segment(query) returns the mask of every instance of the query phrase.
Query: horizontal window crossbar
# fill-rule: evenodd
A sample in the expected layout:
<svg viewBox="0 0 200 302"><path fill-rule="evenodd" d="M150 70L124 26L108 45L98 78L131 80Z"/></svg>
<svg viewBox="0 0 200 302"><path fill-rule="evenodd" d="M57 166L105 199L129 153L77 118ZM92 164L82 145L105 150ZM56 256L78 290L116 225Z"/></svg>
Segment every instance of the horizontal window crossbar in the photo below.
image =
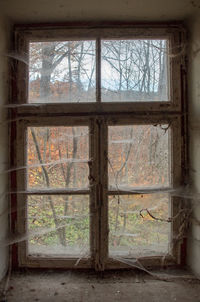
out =
<svg viewBox="0 0 200 302"><path fill-rule="evenodd" d="M130 195L145 194L162 193L173 193L177 190L170 187L131 187L133 188L129 187L119 186L118 188L111 186L107 193L107 195L125 195L129 194Z"/></svg>
<svg viewBox="0 0 200 302"><path fill-rule="evenodd" d="M100 114L116 112L122 113L120 112L128 113L133 112L133 113L138 111L140 114L145 113L146 115L146 111L163 113L164 115L167 112L171 114L176 114L181 112L179 108L172 108L169 102L164 103L160 102L150 103L144 102L122 102L120 103L115 103L114 107L112 103L102 103L104 104L95 103L87 104L89 103L75 104L69 104L71 103L61 104L57 103L57 104L14 104L9 106L10 110L17 112L18 116L31 115L36 115L34 114L44 115L52 113L56 116L57 115L77 115L77 111L79 115L90 114Z"/></svg>
<svg viewBox="0 0 200 302"><path fill-rule="evenodd" d="M23 191L9 192L12 194L16 194L33 195L86 195L90 194L90 190L88 189L69 188L71 189L64 188L66 189L47 189L27 190Z"/></svg>

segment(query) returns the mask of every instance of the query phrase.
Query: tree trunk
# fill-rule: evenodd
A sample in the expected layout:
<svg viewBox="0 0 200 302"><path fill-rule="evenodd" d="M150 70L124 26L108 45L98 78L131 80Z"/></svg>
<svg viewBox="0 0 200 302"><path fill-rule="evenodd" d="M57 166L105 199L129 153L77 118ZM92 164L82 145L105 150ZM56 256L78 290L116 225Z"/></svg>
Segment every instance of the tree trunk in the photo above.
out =
<svg viewBox="0 0 200 302"><path fill-rule="evenodd" d="M50 93L50 83L52 70L54 55L55 57L55 44L53 43L44 43L42 47L42 66L41 71L40 90L40 98L42 99L41 102L49 97Z"/></svg>

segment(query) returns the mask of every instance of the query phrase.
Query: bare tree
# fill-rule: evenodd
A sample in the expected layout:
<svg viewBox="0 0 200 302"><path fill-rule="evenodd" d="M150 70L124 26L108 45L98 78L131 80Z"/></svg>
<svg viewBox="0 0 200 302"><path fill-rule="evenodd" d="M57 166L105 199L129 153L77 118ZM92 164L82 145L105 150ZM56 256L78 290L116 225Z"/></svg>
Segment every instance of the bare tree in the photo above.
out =
<svg viewBox="0 0 200 302"><path fill-rule="evenodd" d="M122 101L126 101L131 98L146 99L151 101L160 97L166 98L164 87L166 86L166 56L165 54L166 42L161 40L116 40L102 41L102 53L103 65L102 69L103 75L102 82L105 88L108 87L108 91L116 93L113 95L114 101L118 98ZM111 80L105 72L110 72L111 69L113 71ZM107 92L107 98L111 98L112 94Z"/></svg>
<svg viewBox="0 0 200 302"><path fill-rule="evenodd" d="M88 51L91 51L91 56L93 56L93 46L90 42L84 45L84 42L44 42L34 45L32 51L32 64L29 72L39 76L40 82L39 98L43 101L48 101L51 93L51 84L55 77L60 75L58 73L62 74L62 69L66 67L61 64L58 71L56 69L60 63L64 62L64 59L67 59L67 73L65 71L66 80L69 85L69 89L68 93L70 98L73 99L73 86L75 82L77 85L77 89L82 89L81 76L83 72L88 80L88 90L92 85L92 79L94 72L95 63L89 71L85 66L85 56L88 56ZM41 164L44 183L50 189L51 185L48 171L44 164L46 160L47 143L51 135L48 126L43 136L44 152L43 159L40 148L40 144L37 138L37 134L34 128L31 128L31 132L36 151L37 157L40 164ZM75 166L73 161L64 166L62 162L63 155L58 139L58 146L59 158L61 162L60 166L64 184L67 188L71 182L72 174L74 177L73 183L76 184L76 179ZM66 227L60 227L60 222L56 213L54 202L50 196L48 196L48 200L52 213L59 240L62 245L66 246ZM78 149L78 139L76 135L75 128L72 127L72 158L76 158ZM67 216L68 208L68 197L66 197L63 212L63 217ZM77 68L74 68L74 63Z"/></svg>

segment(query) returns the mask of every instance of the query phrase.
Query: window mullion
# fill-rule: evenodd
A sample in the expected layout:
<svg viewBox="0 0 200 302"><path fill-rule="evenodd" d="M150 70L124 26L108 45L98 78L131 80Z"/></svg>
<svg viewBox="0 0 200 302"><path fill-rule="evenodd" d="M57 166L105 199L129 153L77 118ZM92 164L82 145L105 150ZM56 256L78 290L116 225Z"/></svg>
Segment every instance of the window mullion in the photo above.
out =
<svg viewBox="0 0 200 302"><path fill-rule="evenodd" d="M108 165L107 161L108 155L108 135L107 131L108 131L107 123L105 119L100 119L98 124L99 126L99 134L100 132L99 141L99 173L100 177L99 188L100 210L100 269L104 271L108 256L108 232L109 234L108 225L108 198L107 194L108 188L108 169L107 165Z"/></svg>
<svg viewBox="0 0 200 302"><path fill-rule="evenodd" d="M90 157L89 168L90 194L90 244L91 256L94 268L99 271L99 249L100 227L99 223L100 219L99 206L99 155L98 150L99 146L98 141L99 133L99 129L95 119L91 119L90 126Z"/></svg>
<svg viewBox="0 0 200 302"><path fill-rule="evenodd" d="M97 103L100 103L101 101L101 40L102 39L98 38L96 40L96 99Z"/></svg>

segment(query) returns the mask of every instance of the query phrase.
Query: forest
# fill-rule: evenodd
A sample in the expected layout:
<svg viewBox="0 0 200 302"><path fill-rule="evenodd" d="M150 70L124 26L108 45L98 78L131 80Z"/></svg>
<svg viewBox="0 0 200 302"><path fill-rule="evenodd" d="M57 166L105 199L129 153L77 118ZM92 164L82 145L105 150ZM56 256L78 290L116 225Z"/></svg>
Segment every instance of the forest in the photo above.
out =
<svg viewBox="0 0 200 302"><path fill-rule="evenodd" d="M86 126L51 126L45 127L29 127L27 133L27 183L28 189L57 189L88 190L87 194L55 195L46 195L40 194L28 196L28 229L37 233L29 241L29 254L40 254L72 256L89 256L90 250L90 219L92 214L89 209L90 200L89 165L89 153L90 129ZM153 215L162 219L168 219L170 198L167 194L156 193L152 194L121 195L117 192L122 189L169 187L170 183L170 125L146 125L134 125L108 126L108 190L115 190L117 194L108 196L109 240L109 253L113 255L132 256L158 255L168 254L169 238L169 224L152 218L144 209L148 209ZM167 63L167 40L103 40L101 47L101 88L102 102L168 101ZM36 42L30 43L29 56L29 103L96 102L96 74L95 41L62 41L60 42ZM49 231L43 233L44 228Z"/></svg>

